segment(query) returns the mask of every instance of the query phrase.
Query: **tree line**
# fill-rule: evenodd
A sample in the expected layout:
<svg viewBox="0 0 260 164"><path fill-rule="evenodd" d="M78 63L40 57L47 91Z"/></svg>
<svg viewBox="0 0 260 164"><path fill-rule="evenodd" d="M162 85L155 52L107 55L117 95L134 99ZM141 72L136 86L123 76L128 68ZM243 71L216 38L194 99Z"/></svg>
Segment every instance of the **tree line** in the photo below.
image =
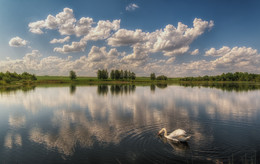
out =
<svg viewBox="0 0 260 164"><path fill-rule="evenodd" d="M134 80L136 79L136 75L135 73L128 70L111 70L110 74L107 70L108 69L97 70L97 78L101 80L107 80L109 78L113 80ZM168 78L168 77L164 75L159 75L161 76L156 77L155 73L151 73L150 75L150 79L153 80L167 80ZM76 75L75 71L71 70L70 73L70 79L73 80L77 79L77 75Z"/></svg>
<svg viewBox="0 0 260 164"><path fill-rule="evenodd" d="M13 81L28 80L33 80L33 81L37 80L36 76L33 74L27 73L29 72L24 72L21 74L15 73L17 72L12 73L8 71L6 73L0 72L0 80L2 80L6 82L7 83L11 83Z"/></svg>
<svg viewBox="0 0 260 164"><path fill-rule="evenodd" d="M107 70L103 69L104 70L99 70L97 71L97 75L98 79L102 79L105 80L109 78L109 76L110 75L110 78L113 80L120 80L118 79L124 80L122 79L127 80L135 80L136 78L136 77L135 73L130 71L124 70L125 71L121 70L111 70L110 74L109 74L109 72Z"/></svg>
<svg viewBox="0 0 260 164"><path fill-rule="evenodd" d="M259 74L255 74L244 72L238 72L232 73L228 72L230 73L224 73L220 75L214 76L210 76L206 75L201 77L202 76L196 77L189 77L181 78L180 81L260 81L260 76Z"/></svg>

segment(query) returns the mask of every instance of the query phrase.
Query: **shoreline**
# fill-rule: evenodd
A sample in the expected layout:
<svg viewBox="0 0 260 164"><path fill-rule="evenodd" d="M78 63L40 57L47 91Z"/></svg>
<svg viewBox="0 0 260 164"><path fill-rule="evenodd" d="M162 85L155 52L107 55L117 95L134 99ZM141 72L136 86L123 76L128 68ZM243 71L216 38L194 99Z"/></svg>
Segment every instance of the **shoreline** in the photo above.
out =
<svg viewBox="0 0 260 164"><path fill-rule="evenodd" d="M11 84L1 82L0 84L0 88L11 88L26 87L42 85L95 85L146 85L167 84L172 84L196 86L208 85L212 85L233 84L239 84L244 85L242 84L251 85L260 85L260 82L250 81L181 81L180 78L168 78L168 80L151 80L150 77L138 77L134 80L113 80L109 79L105 80L100 80L95 77L79 77L75 80L70 80L69 77L59 76L37 76L37 80L35 81L16 81L9 83Z"/></svg>

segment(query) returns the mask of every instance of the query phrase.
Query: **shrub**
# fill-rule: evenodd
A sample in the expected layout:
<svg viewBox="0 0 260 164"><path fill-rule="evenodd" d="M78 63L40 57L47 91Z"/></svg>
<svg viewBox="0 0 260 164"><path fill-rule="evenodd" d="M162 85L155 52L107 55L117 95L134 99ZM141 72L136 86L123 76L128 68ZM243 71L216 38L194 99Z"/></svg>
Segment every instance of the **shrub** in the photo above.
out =
<svg viewBox="0 0 260 164"><path fill-rule="evenodd" d="M10 84L8 83L11 83L11 78L9 77L3 77L3 79L6 83Z"/></svg>
<svg viewBox="0 0 260 164"><path fill-rule="evenodd" d="M167 80L167 76L163 75L161 75L157 77L157 80Z"/></svg>

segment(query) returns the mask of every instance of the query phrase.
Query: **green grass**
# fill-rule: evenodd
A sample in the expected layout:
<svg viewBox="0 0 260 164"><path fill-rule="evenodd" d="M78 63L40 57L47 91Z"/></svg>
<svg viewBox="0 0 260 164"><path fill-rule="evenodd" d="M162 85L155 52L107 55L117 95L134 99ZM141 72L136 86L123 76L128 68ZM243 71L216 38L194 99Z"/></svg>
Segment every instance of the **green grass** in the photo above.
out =
<svg viewBox="0 0 260 164"><path fill-rule="evenodd" d="M93 77L79 77L75 80L71 80L69 77L63 76L37 76L37 80L36 83L39 84L48 83L46 84L51 83L58 83L56 84L61 83L86 83L96 81L100 81L97 78Z"/></svg>
<svg viewBox="0 0 260 164"><path fill-rule="evenodd" d="M126 79L120 80L115 80L109 79L105 80L101 80L96 77L77 77L77 79L75 80L70 80L70 78L69 77L61 76L37 76L37 81L35 82L39 84L50 83L63 83L82 84L130 84L134 83L143 84L150 84L163 83L167 83L167 84L171 83L175 83L179 81L179 78L170 78L166 81L162 80L156 80L152 81L149 77L138 77L134 80L124 80Z"/></svg>
<svg viewBox="0 0 260 164"><path fill-rule="evenodd" d="M113 80L109 79L105 80L100 80L96 77L79 77L75 80L70 80L69 76L38 76L36 81L27 80L15 81L8 83L0 79L0 92L11 92L17 89L22 89L23 91L27 91L35 88L36 86L41 87L53 87L76 86L74 85L81 86L114 85L125 85L148 86L156 86L159 88L164 88L168 85L178 85L186 87L200 86L213 88L218 88L227 91L247 91L256 89L260 89L260 82L236 81L184 81L180 81L180 78L168 78L168 80L152 80L148 77L138 77L134 80Z"/></svg>
<svg viewBox="0 0 260 164"><path fill-rule="evenodd" d="M37 76L37 77L38 82L40 80L70 80L69 77L63 76Z"/></svg>
<svg viewBox="0 0 260 164"><path fill-rule="evenodd" d="M37 76L37 80L35 81L14 81L10 83L9 84L4 81L0 81L0 87L9 87L13 86L15 87L19 86L32 85L50 85L48 84L55 85L68 85L72 84L81 85L91 85L112 84L128 84L143 85L147 85L156 84L154 85L161 84L175 84L196 85L201 85L210 84L215 83L213 84L230 83L253 83L251 82L231 82L227 81L223 82L219 82L213 81L215 82L197 81L190 81L188 82L184 81L180 81L180 78L168 78L168 80L150 80L150 77L138 77L134 80L113 80L109 79L105 80L100 80L96 77L79 77L78 76L76 80L72 80L67 76Z"/></svg>
<svg viewBox="0 0 260 164"><path fill-rule="evenodd" d="M51 81L59 81L57 80L64 81L71 81L71 79L67 76L37 76L37 81L46 81L50 80ZM95 81L99 80L95 77L77 77L77 79L75 80L80 81Z"/></svg>

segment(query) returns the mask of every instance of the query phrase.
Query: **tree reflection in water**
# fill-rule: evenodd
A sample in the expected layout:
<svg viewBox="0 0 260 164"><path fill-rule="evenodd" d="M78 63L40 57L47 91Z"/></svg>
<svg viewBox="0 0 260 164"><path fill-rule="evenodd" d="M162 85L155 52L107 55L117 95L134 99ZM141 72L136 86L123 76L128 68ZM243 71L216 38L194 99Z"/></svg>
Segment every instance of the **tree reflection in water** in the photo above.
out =
<svg viewBox="0 0 260 164"><path fill-rule="evenodd" d="M151 84L150 87L151 92L154 93L155 93L156 86L153 84Z"/></svg>
<svg viewBox="0 0 260 164"><path fill-rule="evenodd" d="M224 91L234 91L238 92L245 91L258 90L260 89L260 85L259 85L252 83L202 83L204 82L198 83L192 83L181 82L180 85L186 87L200 87L200 86L208 88L215 88L220 89Z"/></svg>
<svg viewBox="0 0 260 164"><path fill-rule="evenodd" d="M97 91L98 95L107 95L108 91L108 85L98 85L97 87Z"/></svg>
<svg viewBox="0 0 260 164"><path fill-rule="evenodd" d="M135 92L136 86L134 85L111 85L110 90L112 95L126 94L130 93Z"/></svg>
<svg viewBox="0 0 260 164"><path fill-rule="evenodd" d="M70 93L71 95L75 94L76 90L76 85L72 84L71 86L70 84Z"/></svg>
<svg viewBox="0 0 260 164"><path fill-rule="evenodd" d="M157 87L162 89L167 88L167 83L157 83L156 85Z"/></svg>
<svg viewBox="0 0 260 164"><path fill-rule="evenodd" d="M8 94L11 93L16 93L17 91L21 91L25 93L26 93L32 90L35 90L36 86L34 85L23 85L25 86L20 86L4 87L0 87L0 93Z"/></svg>

